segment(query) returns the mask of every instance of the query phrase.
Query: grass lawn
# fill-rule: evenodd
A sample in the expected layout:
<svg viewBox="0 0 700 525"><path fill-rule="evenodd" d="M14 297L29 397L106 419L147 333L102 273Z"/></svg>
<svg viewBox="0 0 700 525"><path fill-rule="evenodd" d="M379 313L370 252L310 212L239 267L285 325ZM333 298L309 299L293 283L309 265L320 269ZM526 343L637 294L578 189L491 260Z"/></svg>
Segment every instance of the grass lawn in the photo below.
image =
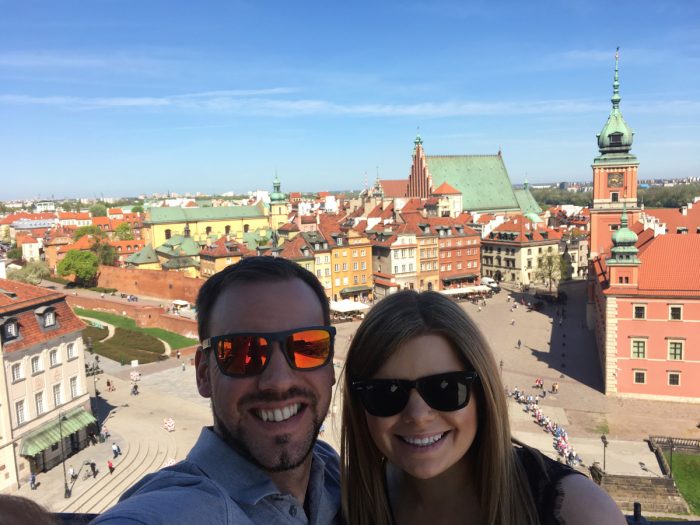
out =
<svg viewBox="0 0 700 525"><path fill-rule="evenodd" d="M117 327L114 336L105 342L97 341L93 340L93 350L98 354L122 363L128 363L132 360L136 359L141 363L148 363L168 358L164 354L165 348L162 342L150 335L135 331Z"/></svg>
<svg viewBox="0 0 700 525"><path fill-rule="evenodd" d="M115 314L85 309L77 307L74 310L77 315L98 319L117 327L127 329L136 332L144 333L165 341L170 345L173 350L180 349L196 345L199 341L159 328L143 328L137 327L135 321L130 318Z"/></svg>
<svg viewBox="0 0 700 525"><path fill-rule="evenodd" d="M673 477L681 493L690 507L693 514L700 515L700 456L674 452L673 457ZM670 451L664 451L664 454L669 465L670 465Z"/></svg>
<svg viewBox="0 0 700 525"><path fill-rule="evenodd" d="M90 338L93 343L100 341L107 337L109 332L108 328L99 328L92 326L88 325L83 331L82 336L86 349L88 345L88 338Z"/></svg>

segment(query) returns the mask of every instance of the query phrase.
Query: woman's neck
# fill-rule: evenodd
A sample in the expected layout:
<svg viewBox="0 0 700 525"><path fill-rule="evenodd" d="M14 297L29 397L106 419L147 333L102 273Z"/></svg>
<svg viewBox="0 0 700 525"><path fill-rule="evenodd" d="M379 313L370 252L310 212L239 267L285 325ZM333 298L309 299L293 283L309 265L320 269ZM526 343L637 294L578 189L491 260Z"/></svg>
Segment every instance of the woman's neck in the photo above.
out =
<svg viewBox="0 0 700 525"><path fill-rule="evenodd" d="M388 498L397 525L432 522L437 523L465 523L465 517L469 516L468 522L478 517L479 509L477 485L474 481L474 473L473 462L468 453L461 461L440 475L430 479L418 479L411 476L387 463L387 478Z"/></svg>

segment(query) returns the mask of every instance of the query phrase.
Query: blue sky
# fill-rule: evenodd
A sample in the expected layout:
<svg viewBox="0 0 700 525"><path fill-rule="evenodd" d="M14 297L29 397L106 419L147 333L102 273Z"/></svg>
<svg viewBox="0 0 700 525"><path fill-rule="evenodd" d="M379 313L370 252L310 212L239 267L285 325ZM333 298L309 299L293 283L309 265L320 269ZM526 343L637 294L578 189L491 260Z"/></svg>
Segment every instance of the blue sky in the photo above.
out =
<svg viewBox="0 0 700 525"><path fill-rule="evenodd" d="M639 178L700 176L700 1L565 0L532 2L474 1L313 1L45 0L0 1L0 198L121 196L155 192L226 192L270 188L276 171L285 191L359 189L376 178L403 178L409 174L413 141L419 127L427 154L494 154L501 147L513 183L591 179L591 161L597 153L596 138L609 113L615 46L620 46L621 109L636 135L633 150L641 162Z"/></svg>

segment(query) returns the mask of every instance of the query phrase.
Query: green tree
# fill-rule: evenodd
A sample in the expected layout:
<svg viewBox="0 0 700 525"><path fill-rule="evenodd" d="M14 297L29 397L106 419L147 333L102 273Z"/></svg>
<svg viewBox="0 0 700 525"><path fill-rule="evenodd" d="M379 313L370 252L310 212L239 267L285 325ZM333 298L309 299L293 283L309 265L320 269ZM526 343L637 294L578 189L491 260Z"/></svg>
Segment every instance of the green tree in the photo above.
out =
<svg viewBox="0 0 700 525"><path fill-rule="evenodd" d="M144 210L143 206L139 204L132 207L131 210L134 213L143 213L144 211Z"/></svg>
<svg viewBox="0 0 700 525"><path fill-rule="evenodd" d="M134 235L132 227L127 223L125 222L118 225L115 231L115 234L119 240L134 240Z"/></svg>
<svg viewBox="0 0 700 525"><path fill-rule="evenodd" d="M17 247L15 244L7 253L7 258L11 260L15 259L19 259L22 258L22 251L21 247Z"/></svg>
<svg viewBox="0 0 700 525"><path fill-rule="evenodd" d="M7 275L9 279L15 280L29 284L36 285L40 285L43 280L44 279L50 276L50 270L47 264L42 261L33 261L26 264L23 268L15 270L10 270Z"/></svg>
<svg viewBox="0 0 700 525"><path fill-rule="evenodd" d="M107 215L107 209L106 205L100 202L98 202L89 208L89 210L93 217L103 217Z"/></svg>
<svg viewBox="0 0 700 525"><path fill-rule="evenodd" d="M82 237L86 235L90 235L97 239L104 238L106 235L102 229L95 225L88 225L86 226L82 226L77 228L74 233L73 238L74 242L78 240Z"/></svg>
<svg viewBox="0 0 700 525"><path fill-rule="evenodd" d="M552 284L556 281L560 280L562 276L566 275L568 263L563 257L555 253L549 253L538 257L537 262L538 266L535 272L535 277L548 285L550 293L552 289Z"/></svg>
<svg viewBox="0 0 700 525"><path fill-rule="evenodd" d="M97 255L91 251L73 250L69 250L65 257L59 264L57 268L57 273L62 276L74 275L76 282L82 285L87 286L94 284L98 272L99 264L99 260Z"/></svg>
<svg viewBox="0 0 700 525"><path fill-rule="evenodd" d="M108 243L97 240L91 247L91 252L95 253L97 256L100 264L110 266L116 266L117 256L116 249Z"/></svg>

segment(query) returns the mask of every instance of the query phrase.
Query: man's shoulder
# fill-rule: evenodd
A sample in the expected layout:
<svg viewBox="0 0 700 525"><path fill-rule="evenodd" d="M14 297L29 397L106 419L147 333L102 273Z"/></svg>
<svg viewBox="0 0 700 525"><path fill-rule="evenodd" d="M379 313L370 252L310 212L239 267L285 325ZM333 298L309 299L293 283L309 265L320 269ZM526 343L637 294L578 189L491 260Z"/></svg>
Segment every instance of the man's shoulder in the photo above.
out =
<svg viewBox="0 0 700 525"><path fill-rule="evenodd" d="M199 523L203 522L230 523L233 516L240 517L244 524L245 514L238 509L236 503L229 497L224 488L209 478L193 464L186 461L159 471L145 477L124 493L117 505L96 519L93 523L104 524L152 524Z"/></svg>

